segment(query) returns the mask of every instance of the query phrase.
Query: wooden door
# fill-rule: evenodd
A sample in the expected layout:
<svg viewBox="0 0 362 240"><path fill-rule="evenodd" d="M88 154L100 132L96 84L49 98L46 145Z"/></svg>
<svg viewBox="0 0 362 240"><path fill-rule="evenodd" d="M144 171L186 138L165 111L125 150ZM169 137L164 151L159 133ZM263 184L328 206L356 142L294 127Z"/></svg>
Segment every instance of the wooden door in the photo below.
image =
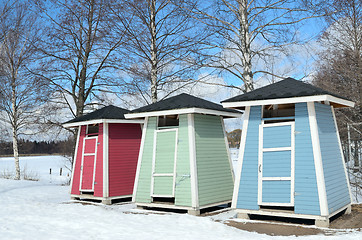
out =
<svg viewBox="0 0 362 240"><path fill-rule="evenodd" d="M151 192L152 197L174 197L175 193L175 175L176 167L177 145L177 129L166 129L164 130L157 130L155 136L154 143L155 145L153 155L152 177Z"/></svg>
<svg viewBox="0 0 362 240"><path fill-rule="evenodd" d="M277 123L261 124L259 130L259 158L258 181L258 204L268 206L294 206L294 137L294 122L283 122Z"/></svg>
<svg viewBox="0 0 362 240"><path fill-rule="evenodd" d="M80 191L84 191L82 192L88 191L90 192L94 191L94 183L95 171L96 161L97 147L98 137L96 136L94 137L88 137L84 138L83 145L82 163L81 168L81 180Z"/></svg>

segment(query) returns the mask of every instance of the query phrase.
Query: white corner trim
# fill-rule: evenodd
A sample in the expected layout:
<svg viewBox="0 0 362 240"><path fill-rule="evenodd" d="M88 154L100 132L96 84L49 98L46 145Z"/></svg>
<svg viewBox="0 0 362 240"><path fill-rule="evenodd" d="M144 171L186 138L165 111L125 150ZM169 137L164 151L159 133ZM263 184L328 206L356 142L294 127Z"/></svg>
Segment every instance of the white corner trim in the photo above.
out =
<svg viewBox="0 0 362 240"><path fill-rule="evenodd" d="M136 174L135 179L133 193L132 198L132 202L135 202L136 198L136 195L139 181L141 165L143 154L144 147L145 143L146 132L148 123L148 117L146 117L144 121L142 133L142 135L140 147L138 159L137 166Z"/></svg>
<svg viewBox="0 0 362 240"><path fill-rule="evenodd" d="M327 198L326 193L325 181L323 167L321 152L319 138L318 127L316 117L315 107L314 102L309 102L307 103L308 111L308 115L310 127L312 144L313 150L314 160L316 175L318 191L321 216L328 216L329 214Z"/></svg>
<svg viewBox="0 0 362 240"><path fill-rule="evenodd" d="M63 124L63 127L67 128L76 127L83 125L87 125L103 123L142 123L145 121L143 120L138 120L118 119L94 119L96 120L92 120L86 121L78 122Z"/></svg>
<svg viewBox="0 0 362 240"><path fill-rule="evenodd" d="M335 127L337 135L339 147L342 161L344 169L346 180L349 192L350 198L351 204L353 200L351 190L349 178L347 170L345 161L343 152L341 143L340 138L338 127L335 115L335 112L333 106L331 106L332 113L334 122L335 123Z"/></svg>
<svg viewBox="0 0 362 240"><path fill-rule="evenodd" d="M192 207L194 208L198 208L199 206L198 193L198 186L197 182L198 182L197 174L196 153L195 131L194 122L194 114L189 114L187 115L188 119L188 132L189 148L190 168L190 173L191 191Z"/></svg>
<svg viewBox="0 0 362 240"><path fill-rule="evenodd" d="M156 159L157 141L157 129L158 121L157 119L157 123L156 127L153 132L153 142L152 159L151 178L150 193L151 198L154 194L154 179L155 167Z"/></svg>
<svg viewBox="0 0 362 240"><path fill-rule="evenodd" d="M259 125L258 130L259 128L258 143L258 170L257 168L258 174L258 201L257 199L258 205L262 205L263 203L262 198L263 194L263 190L262 186L263 182L263 174L262 176L263 168L263 144L264 128L264 124L263 122Z"/></svg>
<svg viewBox="0 0 362 240"><path fill-rule="evenodd" d="M228 108L233 108L247 106L257 106L262 105L279 104L294 103L305 102L309 102L328 101L334 103L340 104L346 107L352 107L354 106L354 102L339 98L329 95L318 95L316 96L308 96L302 97L284 98L275 99L261 100L247 101L229 102L224 102L222 103L223 107Z"/></svg>
<svg viewBox="0 0 362 240"><path fill-rule="evenodd" d="M241 139L240 143L238 160L238 164L235 175L234 188L233 194L232 203L231 207L235 209L237 206L237 202L240 184L242 168L243 161L245 149L247 133L249 121L250 111L250 106L247 106L245 110L244 115Z"/></svg>
<svg viewBox="0 0 362 240"><path fill-rule="evenodd" d="M233 183L235 180L235 179L232 162L230 155L230 151L228 141L224 122L223 117L220 116L220 119L222 127L224 138L226 150L228 158L230 169L232 177Z"/></svg>
<svg viewBox="0 0 362 240"><path fill-rule="evenodd" d="M71 192L73 185L74 174L77 157L77 154L79 145L80 135L81 130L81 126L79 126L78 129L76 143L74 156L72 170L72 174L70 186L70 192ZM80 181L79 184L81 184Z"/></svg>
<svg viewBox="0 0 362 240"><path fill-rule="evenodd" d="M109 197L109 124L104 122L103 125L103 197Z"/></svg>
<svg viewBox="0 0 362 240"><path fill-rule="evenodd" d="M180 114L185 114L196 113L214 115L234 118L241 117L242 113L235 113L224 111L213 110L209 109L197 108L183 108L185 109L181 109L167 110L150 112L132 113L125 114L125 119L139 118L155 116L173 115Z"/></svg>

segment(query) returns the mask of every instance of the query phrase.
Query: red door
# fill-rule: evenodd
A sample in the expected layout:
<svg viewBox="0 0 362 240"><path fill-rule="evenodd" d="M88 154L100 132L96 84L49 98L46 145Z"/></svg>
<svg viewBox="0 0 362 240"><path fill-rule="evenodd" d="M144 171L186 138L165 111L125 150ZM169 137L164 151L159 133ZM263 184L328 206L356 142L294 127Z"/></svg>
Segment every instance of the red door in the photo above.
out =
<svg viewBox="0 0 362 240"><path fill-rule="evenodd" d="M94 136L96 137L88 137L84 138L83 147L83 156L81 170L82 170L80 191L94 191L94 176L96 163L97 143L98 137Z"/></svg>

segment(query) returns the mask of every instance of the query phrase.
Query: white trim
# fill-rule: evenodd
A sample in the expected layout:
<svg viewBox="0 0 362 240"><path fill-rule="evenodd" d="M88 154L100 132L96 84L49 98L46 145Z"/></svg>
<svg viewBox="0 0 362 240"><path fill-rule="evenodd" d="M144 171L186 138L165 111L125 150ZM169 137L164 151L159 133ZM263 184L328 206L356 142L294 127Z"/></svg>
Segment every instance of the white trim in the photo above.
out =
<svg viewBox="0 0 362 240"><path fill-rule="evenodd" d="M267 123L262 123L264 128L271 127L286 126L288 126L292 124L293 123L295 122L293 121L288 121L286 122Z"/></svg>
<svg viewBox="0 0 362 240"><path fill-rule="evenodd" d="M153 196L154 192L154 177L153 175L155 171L155 164L156 156L157 138L157 133L158 119L157 117L156 125L156 129L152 132L154 133L153 138L152 162L151 175L150 196Z"/></svg>
<svg viewBox="0 0 362 240"><path fill-rule="evenodd" d="M176 170L177 159L178 141L178 128L174 128L170 129L165 129L155 130L154 139L153 155L152 164L151 185L151 197L173 197L175 196ZM172 131L176 132L175 133L175 147L174 160L174 164L173 173L155 173L156 154L157 144L157 134L160 133L166 132L170 132ZM173 177L172 195L162 195L154 194L154 178L157 177L163 177L161 176L166 176Z"/></svg>
<svg viewBox="0 0 362 240"><path fill-rule="evenodd" d="M291 181L292 179L292 177L263 177L262 180L269 181Z"/></svg>
<svg viewBox="0 0 362 240"><path fill-rule="evenodd" d="M293 148L291 147L279 147L275 148L263 148L263 152L267 152L282 151L292 151Z"/></svg>
<svg viewBox="0 0 362 240"><path fill-rule="evenodd" d="M242 133L240 143L238 161L238 165L236 171L236 175L234 183L234 188L232 202L232 208L236 209L237 205L237 202L240 184L242 168L243 161L245 149L247 132L248 128L250 112L250 108L248 105L245 110L244 115Z"/></svg>
<svg viewBox="0 0 362 240"><path fill-rule="evenodd" d="M258 173L258 205L271 206L294 206L295 179L295 122L266 123L266 124L262 122L259 126L259 138ZM263 152L271 152L273 151L290 151L290 160L291 166L290 173L290 177L263 177ZM263 202L262 197L263 181L290 181L290 201L291 202L287 203ZM263 141L264 135L263 137L264 128L269 127L278 127L280 126L290 126L290 133L291 138L290 147L286 147L266 148L263 147Z"/></svg>
<svg viewBox="0 0 362 240"><path fill-rule="evenodd" d="M72 170L72 174L70 186L70 192L72 191L74 175L75 167L77 158L77 154L79 145L80 136L81 128L83 126L79 126L78 129L77 137L76 142L74 157L73 162ZM79 182L79 186L81 183L82 182Z"/></svg>
<svg viewBox="0 0 362 240"><path fill-rule="evenodd" d="M198 179L197 175L196 150L195 134L194 119L194 114L189 114L187 115L188 119L188 132L189 148L189 152L190 172L191 194L192 203L192 207L196 209L197 208L199 207L198 192L198 185L197 183Z"/></svg>
<svg viewBox="0 0 362 240"><path fill-rule="evenodd" d="M310 126L311 136L313 151L314 161L316 173L317 184L318 190L319 200L321 215L324 216L328 216L329 214L327 199L326 193L324 173L323 168L321 152L319 139L318 128L316 117L315 107L314 102L309 102L307 103L309 122Z"/></svg>
<svg viewBox="0 0 362 240"><path fill-rule="evenodd" d="M174 176L174 173L166 174L168 173L160 173L158 174L154 173L153 176L158 176L156 177L163 176Z"/></svg>
<svg viewBox="0 0 362 240"><path fill-rule="evenodd" d="M83 156L95 156L97 154L95 153L84 153Z"/></svg>
<svg viewBox="0 0 362 240"><path fill-rule="evenodd" d="M352 195L351 190L350 183L347 170L345 161L343 152L341 143L340 138L338 127L335 115L334 107L332 105L331 107L332 113L335 125L335 127L337 135L339 147L342 161L344 169L346 179L349 192L351 204L353 200L352 198Z"/></svg>
<svg viewBox="0 0 362 240"><path fill-rule="evenodd" d="M127 119L138 118L155 116L174 115L187 114L196 113L213 115L229 117L233 117L238 118L236 117L241 117L242 113L235 113L224 111L213 110L209 109L197 108L186 108L182 109L165 110L161 111L146 112L136 113L131 113L125 114L125 118Z"/></svg>
<svg viewBox="0 0 362 240"><path fill-rule="evenodd" d="M103 125L103 197L109 197L109 124L104 122Z"/></svg>
<svg viewBox="0 0 362 240"><path fill-rule="evenodd" d="M262 203L262 178L263 178L262 174L263 168L262 170L263 152L263 124L262 122L259 126L259 132L258 151L258 170L257 168L258 174L258 205L261 205Z"/></svg>
<svg viewBox="0 0 362 240"><path fill-rule="evenodd" d="M90 191L94 191L94 186L96 171L97 156L97 152L98 146L97 148L98 142L98 136L93 136L89 137L85 137L83 140L82 159L81 169L80 182L79 190L82 192ZM88 155L84 153L85 149L85 141L88 140L92 140L90 139L95 139L95 146L94 161L93 172L92 189L82 189L82 184L83 170L84 160L84 156L91 156L94 154ZM87 126L87 132L88 130L88 124Z"/></svg>
<svg viewBox="0 0 362 240"><path fill-rule="evenodd" d="M235 180L235 176L233 168L232 161L231 159L229 146L226 132L223 118L221 115L220 118L221 123L224 136L225 145L227 153L229 164L230 169L232 177L233 183Z"/></svg>
<svg viewBox="0 0 362 240"><path fill-rule="evenodd" d="M291 129L291 203L293 207L295 204L295 122L292 122Z"/></svg>
<svg viewBox="0 0 362 240"><path fill-rule="evenodd" d="M136 174L134 184L134 186L132 198L132 202L135 202L136 198L136 194L139 180L141 165L143 154L144 147L147 128L148 122L148 117L146 117L144 121L142 132L141 144L140 145L139 154L138 158Z"/></svg>
<svg viewBox="0 0 362 240"><path fill-rule="evenodd" d="M165 194L167 195L157 194L153 194L152 197L156 197L167 198L172 198L175 196L171 194L172 195L169 195Z"/></svg>
<svg viewBox="0 0 362 240"><path fill-rule="evenodd" d="M80 121L82 122L67 123L63 124L63 127L68 128L80 126L85 125L97 124L102 123L142 123L145 121L143 120L136 120L118 119L94 119L96 120Z"/></svg>
<svg viewBox="0 0 362 240"><path fill-rule="evenodd" d="M228 102L224 102L222 103L223 107L228 108L232 108L248 106L270 105L271 104L285 104L292 103L307 102L311 102L328 101L334 103L340 104L346 107L353 107L355 103L354 102L339 98L329 95L318 95L316 96L295 97L289 98L284 98L274 99L262 100L246 101Z"/></svg>

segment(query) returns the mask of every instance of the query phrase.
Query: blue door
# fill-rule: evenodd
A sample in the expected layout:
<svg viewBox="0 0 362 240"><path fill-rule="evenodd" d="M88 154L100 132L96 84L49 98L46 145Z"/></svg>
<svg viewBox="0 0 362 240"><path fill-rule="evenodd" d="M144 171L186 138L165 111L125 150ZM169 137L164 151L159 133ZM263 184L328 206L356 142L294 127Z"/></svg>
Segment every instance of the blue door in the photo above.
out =
<svg viewBox="0 0 362 240"><path fill-rule="evenodd" d="M283 122L277 123L261 124L259 130L259 145L258 194L258 204L266 206L294 206L294 122Z"/></svg>

